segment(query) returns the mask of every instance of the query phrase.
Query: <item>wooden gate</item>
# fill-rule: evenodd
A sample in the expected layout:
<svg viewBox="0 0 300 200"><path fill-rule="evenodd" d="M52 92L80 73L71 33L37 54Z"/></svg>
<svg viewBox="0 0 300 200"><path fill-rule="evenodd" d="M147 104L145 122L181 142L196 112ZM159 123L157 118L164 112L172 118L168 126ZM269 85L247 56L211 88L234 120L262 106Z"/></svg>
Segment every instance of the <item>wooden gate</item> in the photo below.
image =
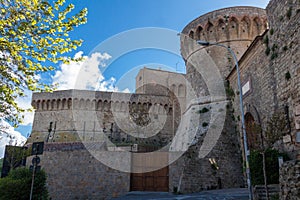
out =
<svg viewBox="0 0 300 200"><path fill-rule="evenodd" d="M156 153L151 153L138 153L134 153L132 157L132 167L134 171L138 171L142 173L131 173L131 179L130 190L133 191L169 191L169 167L167 166L168 160L168 153L162 152ZM162 168L159 166L166 166Z"/></svg>

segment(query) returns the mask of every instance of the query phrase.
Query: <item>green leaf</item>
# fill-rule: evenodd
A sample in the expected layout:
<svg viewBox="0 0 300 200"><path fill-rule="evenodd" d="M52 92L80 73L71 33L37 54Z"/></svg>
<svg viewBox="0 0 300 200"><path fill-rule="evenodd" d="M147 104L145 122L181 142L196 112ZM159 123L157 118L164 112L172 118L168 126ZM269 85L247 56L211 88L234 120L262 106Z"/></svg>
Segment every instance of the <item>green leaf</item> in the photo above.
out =
<svg viewBox="0 0 300 200"><path fill-rule="evenodd" d="M81 45L82 41L71 39L69 32L81 24L86 23L87 9L83 9L77 13L73 14L74 4L66 4L66 0L56 0L53 4L43 0L18 0L16 1L8 0L1 4L0 13L3 17L0 18L0 29L1 33L0 42L1 48L5 50L7 54L0 66L0 76L2 77L0 87L0 102L3 106L0 109L0 115L9 120L17 125L21 120L21 113L25 111L15 102L17 98L24 95L24 90L28 89L34 91L52 91L57 86L49 84L45 84L36 79L37 75L42 72L45 73L54 69L51 65L58 62L68 62L72 59L66 58L64 54L71 51Z"/></svg>

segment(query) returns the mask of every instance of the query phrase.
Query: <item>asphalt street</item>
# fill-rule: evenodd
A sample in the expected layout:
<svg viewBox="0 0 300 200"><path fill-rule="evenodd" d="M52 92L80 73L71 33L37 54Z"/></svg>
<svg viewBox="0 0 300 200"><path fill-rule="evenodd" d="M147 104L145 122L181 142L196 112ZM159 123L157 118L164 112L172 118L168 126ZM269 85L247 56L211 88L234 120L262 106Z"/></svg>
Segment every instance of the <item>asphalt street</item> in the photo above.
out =
<svg viewBox="0 0 300 200"><path fill-rule="evenodd" d="M248 190L245 188L237 188L235 189L231 189L213 190L205 191L197 193L180 195L176 195L171 193L163 192L130 192L123 196L113 199L116 200L161 200L159 199L166 200L248 200L249 198L248 194Z"/></svg>

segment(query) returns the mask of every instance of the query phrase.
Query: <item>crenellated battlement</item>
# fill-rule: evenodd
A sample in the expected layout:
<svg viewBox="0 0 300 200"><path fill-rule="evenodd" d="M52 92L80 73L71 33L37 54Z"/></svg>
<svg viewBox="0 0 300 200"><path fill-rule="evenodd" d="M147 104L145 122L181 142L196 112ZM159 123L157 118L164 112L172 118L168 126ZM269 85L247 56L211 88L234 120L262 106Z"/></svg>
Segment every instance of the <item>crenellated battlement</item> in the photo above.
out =
<svg viewBox="0 0 300 200"><path fill-rule="evenodd" d="M226 8L210 12L197 18L191 22L182 30L181 39L181 54L186 63L186 70L187 72L186 77L197 94L208 95L208 91L206 89L206 84L203 80L202 76L196 68L210 67L208 66L201 66L201 63L191 63L191 58L195 53L202 49L211 57L213 62L218 68L223 78L227 77L235 65L232 57L227 50L218 46L210 45L212 46L202 46L197 44L197 40L201 40L214 43L214 42L225 45L231 48L239 60L250 45L256 36L263 34L268 27L266 12L265 10L257 7L239 6L235 7Z"/></svg>
<svg viewBox="0 0 300 200"><path fill-rule="evenodd" d="M70 110L78 110L101 111L110 111L125 112L132 108L148 110L153 106L152 112L157 114L165 112L165 111L169 112L172 107L170 100L167 96L140 94L116 93L108 92L72 90L68 90L64 91L56 91L52 93L34 93L32 99L32 105L37 112L49 111Z"/></svg>
<svg viewBox="0 0 300 200"><path fill-rule="evenodd" d="M176 128L176 122L172 122L174 115L172 101L168 96L141 94L118 93L81 90L67 90L63 91L56 91L52 93L34 93L32 99L32 105L35 110L35 114L31 136L28 141L68 142L85 141L104 141L106 136L116 142L131 141L132 137L127 134L133 134L138 131L141 134L153 134L148 131L150 126L152 131L158 129L158 138L150 139L152 141L168 141L168 138L173 135L174 130L170 131L170 127Z"/></svg>
<svg viewBox="0 0 300 200"><path fill-rule="evenodd" d="M204 40L214 42L224 42L238 39L251 40L258 35L262 33L266 30L268 26L266 14L264 9L253 7L243 6L238 7L234 7L226 8L210 12L197 18L191 22L183 29L182 33L196 40Z"/></svg>

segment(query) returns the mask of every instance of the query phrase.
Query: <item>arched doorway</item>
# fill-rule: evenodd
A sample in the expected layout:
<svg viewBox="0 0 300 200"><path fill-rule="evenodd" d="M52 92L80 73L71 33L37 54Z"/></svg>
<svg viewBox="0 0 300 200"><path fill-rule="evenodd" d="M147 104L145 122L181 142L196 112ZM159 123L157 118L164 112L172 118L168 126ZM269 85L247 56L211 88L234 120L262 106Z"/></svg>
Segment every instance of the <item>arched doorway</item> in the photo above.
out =
<svg viewBox="0 0 300 200"><path fill-rule="evenodd" d="M259 139L260 133L260 129L257 123L256 123L254 118L251 113L246 113L245 118L245 123L247 136L247 140L248 146L250 150L257 149L260 147L260 143Z"/></svg>

